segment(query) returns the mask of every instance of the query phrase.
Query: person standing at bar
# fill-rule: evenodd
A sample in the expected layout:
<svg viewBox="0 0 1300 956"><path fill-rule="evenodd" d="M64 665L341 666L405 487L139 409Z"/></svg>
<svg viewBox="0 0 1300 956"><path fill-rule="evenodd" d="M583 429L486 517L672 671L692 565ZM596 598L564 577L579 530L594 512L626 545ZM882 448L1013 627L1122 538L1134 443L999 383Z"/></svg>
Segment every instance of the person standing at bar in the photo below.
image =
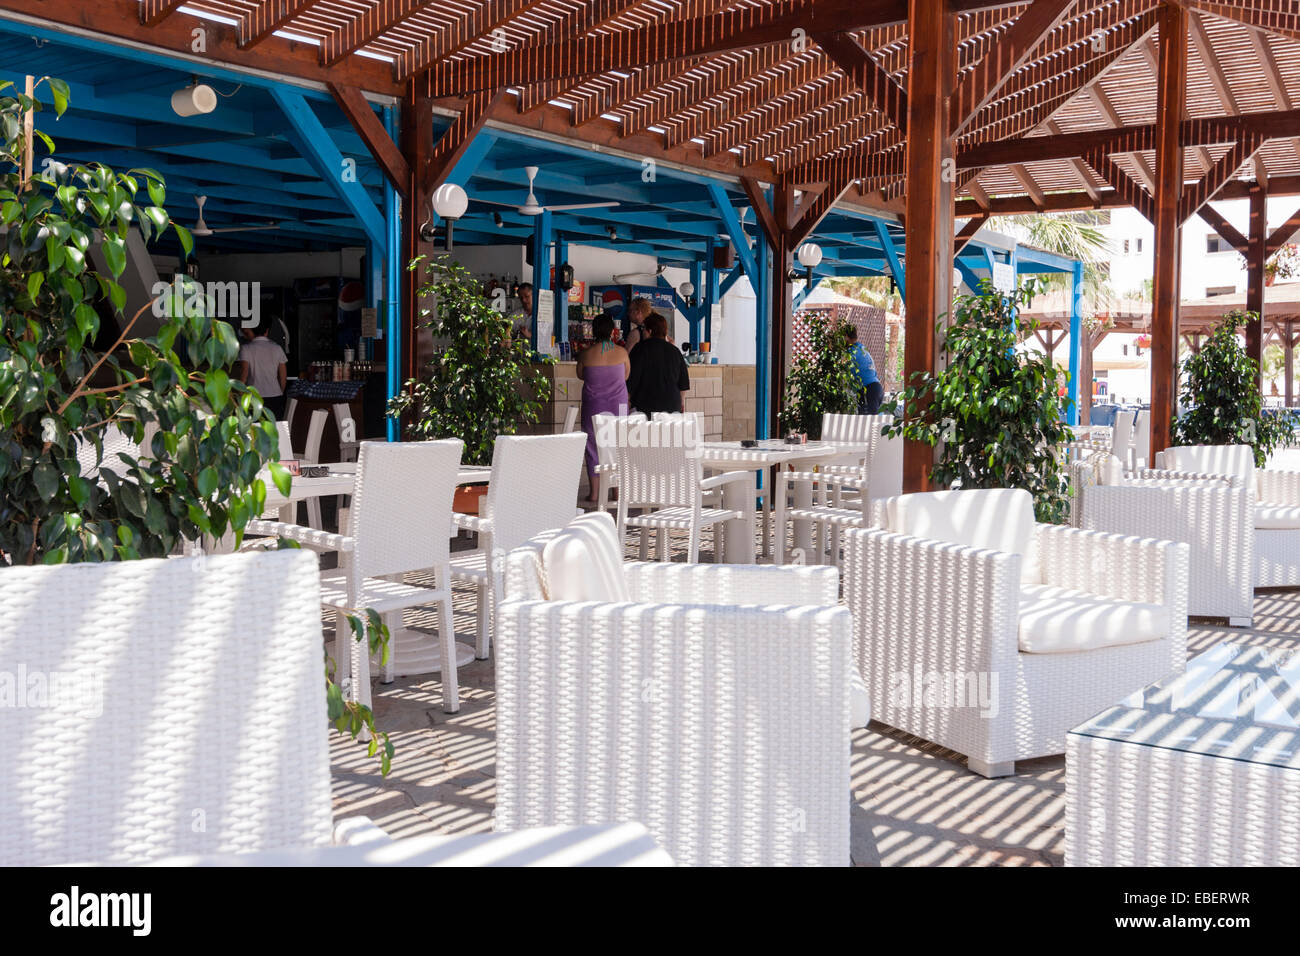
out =
<svg viewBox="0 0 1300 956"><path fill-rule="evenodd" d="M653 311L650 301L644 297L637 297L631 301L628 307L628 314L630 325L625 344L626 349L630 352L637 344L649 337L645 327L646 320Z"/></svg>
<svg viewBox="0 0 1300 956"><path fill-rule="evenodd" d="M271 411L276 419L283 419L287 400L284 395L287 379L287 358L281 347L269 338L273 318L264 314L251 339L240 346L237 362L238 367L237 376L240 381L256 390L261 397L266 408Z"/></svg>
<svg viewBox="0 0 1300 956"><path fill-rule="evenodd" d="M581 406L582 426L587 435L585 459L590 491L589 504L600 501L597 447L593 416L597 414L625 415L627 411L628 397L626 381L630 373L629 352L612 341L615 323L611 315L605 311L593 321L593 344L579 354L576 365L576 375L583 382Z"/></svg>
<svg viewBox="0 0 1300 956"><path fill-rule="evenodd" d="M855 326L849 325L846 330L846 338L862 389L859 403L858 414L876 415L884 399L884 392L872 356L858 340L858 332Z"/></svg>
<svg viewBox="0 0 1300 956"><path fill-rule="evenodd" d="M657 313L653 313L644 321L648 337L642 340L631 352L631 372L628 382L628 394L634 408L648 415L658 412L678 413L683 410L684 394L690 387L687 363L681 353L667 338L667 320Z"/></svg>

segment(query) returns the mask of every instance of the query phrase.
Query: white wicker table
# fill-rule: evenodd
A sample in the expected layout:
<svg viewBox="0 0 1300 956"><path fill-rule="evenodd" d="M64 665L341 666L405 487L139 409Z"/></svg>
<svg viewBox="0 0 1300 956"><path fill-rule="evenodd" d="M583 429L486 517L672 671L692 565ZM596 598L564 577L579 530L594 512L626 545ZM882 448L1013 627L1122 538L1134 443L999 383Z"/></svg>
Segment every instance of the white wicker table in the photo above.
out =
<svg viewBox="0 0 1300 956"><path fill-rule="evenodd" d="M147 866L176 867L214 866L335 867L376 866L431 867L533 866L544 867L673 866L673 860L661 849L643 826L634 822L618 824L538 828L507 832L453 836L417 836L393 841L383 840L368 843L236 854L176 856L150 862Z"/></svg>
<svg viewBox="0 0 1300 956"><path fill-rule="evenodd" d="M774 467L778 468L797 463L804 467L831 464L860 464L870 452L870 446L864 442L813 441L801 444L788 444L779 439L761 441L754 447L744 447L738 442L708 442L701 445L701 460L704 468L717 471L738 470L738 466L757 472ZM746 515L743 523L736 521L738 534L729 529L726 538L726 563L754 563L753 551L756 486L729 485L724 494L733 497L724 499L724 507L740 510ZM794 547L811 551L811 522L796 521L794 531ZM795 484L793 492L797 508L812 505L812 488L801 482ZM770 487L764 497L766 508L764 520L770 523L772 496Z"/></svg>
<svg viewBox="0 0 1300 956"><path fill-rule="evenodd" d="M1203 866L1300 866L1300 651L1222 644L1189 662L1185 674L1158 681L1070 732L1067 738L1066 865Z"/></svg>

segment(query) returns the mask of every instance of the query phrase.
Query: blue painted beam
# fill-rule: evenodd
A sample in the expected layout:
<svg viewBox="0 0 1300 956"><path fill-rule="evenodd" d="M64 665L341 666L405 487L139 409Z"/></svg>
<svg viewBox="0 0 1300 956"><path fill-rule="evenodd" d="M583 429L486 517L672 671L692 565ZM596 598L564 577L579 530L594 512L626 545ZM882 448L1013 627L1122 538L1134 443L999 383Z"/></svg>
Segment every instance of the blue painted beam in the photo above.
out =
<svg viewBox="0 0 1300 956"><path fill-rule="evenodd" d="M810 284L805 285L794 297L794 310L798 310L811 292L819 286L824 276L819 274L813 276Z"/></svg>
<svg viewBox="0 0 1300 956"><path fill-rule="evenodd" d="M531 333L534 351L541 353L549 348L550 342L539 342L539 308L542 294L551 292L550 257L552 234L551 214L549 210L545 210L536 217L532 241L533 257L533 306L531 320Z"/></svg>
<svg viewBox="0 0 1300 956"><path fill-rule="evenodd" d="M749 245L748 238L738 215L725 189L718 183L710 182L708 188L722 225L732 244L738 261L751 282L757 289L758 275L757 257Z"/></svg>
<svg viewBox="0 0 1300 956"><path fill-rule="evenodd" d="M344 158L332 141L307 100L297 91L281 87L271 89L271 94L283 111L289 126L288 135L322 180L334 187L345 206L360 222L371 241L377 244L385 244L387 227L384 218L360 182L348 181L344 174Z"/></svg>
<svg viewBox="0 0 1300 956"><path fill-rule="evenodd" d="M400 213L402 198L385 178L384 193L385 236L383 272L384 288L382 317L386 372L386 400L398 395L401 388L399 373L401 336L401 296L403 265L403 242ZM401 134L399 109L385 106L383 116L386 129L394 142L398 142ZM389 442L399 441L398 421L386 416L386 437Z"/></svg>
<svg viewBox="0 0 1300 956"><path fill-rule="evenodd" d="M874 230L883 250L890 273L901 295L905 296L905 273L900 261L896 244L885 222L877 219L873 220Z"/></svg>

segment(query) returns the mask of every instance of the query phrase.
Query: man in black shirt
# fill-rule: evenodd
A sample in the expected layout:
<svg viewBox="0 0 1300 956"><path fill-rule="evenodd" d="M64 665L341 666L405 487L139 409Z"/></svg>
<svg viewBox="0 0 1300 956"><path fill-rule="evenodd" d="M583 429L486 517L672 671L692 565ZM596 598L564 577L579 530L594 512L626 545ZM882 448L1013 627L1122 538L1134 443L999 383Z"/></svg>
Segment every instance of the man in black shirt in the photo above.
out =
<svg viewBox="0 0 1300 956"><path fill-rule="evenodd" d="M641 340L630 352L631 371L627 383L630 404L637 410L649 416L657 412L681 412L683 408L683 395L690 388L687 364L680 351L667 340L667 320L661 315L653 312L644 322L649 337Z"/></svg>

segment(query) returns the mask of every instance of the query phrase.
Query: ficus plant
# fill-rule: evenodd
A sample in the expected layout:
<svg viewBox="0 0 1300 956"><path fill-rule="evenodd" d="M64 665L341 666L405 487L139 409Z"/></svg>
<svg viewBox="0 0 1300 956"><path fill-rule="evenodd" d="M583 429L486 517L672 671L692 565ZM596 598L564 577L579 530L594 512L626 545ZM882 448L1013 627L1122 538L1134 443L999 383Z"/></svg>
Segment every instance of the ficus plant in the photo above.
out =
<svg viewBox="0 0 1300 956"><path fill-rule="evenodd" d="M780 420L781 431L806 433L809 439L820 439L823 415L829 413L852 413L858 408L862 389L850 351L847 337L848 323L832 314L813 312L805 317L809 347L808 351L795 359L787 376Z"/></svg>
<svg viewBox="0 0 1300 956"><path fill-rule="evenodd" d="M1036 323L1018 312L1031 301L1037 286L1030 280L1010 293L997 292L986 279L979 294L956 297L946 331L941 317L939 321L946 364L940 373L915 372L904 390L887 408L897 419L886 431L939 448L931 479L938 488L1023 488L1033 495L1036 517L1041 522L1064 523L1068 516L1068 476L1057 455L1058 447L1073 437L1065 422L1063 393L1069 376L1041 353L1017 349L1018 340L1036 330Z"/></svg>
<svg viewBox="0 0 1300 956"><path fill-rule="evenodd" d="M1246 352L1238 336L1238 329L1256 318L1254 313L1235 311L1228 314L1203 343L1199 351L1189 356L1182 365L1179 405L1183 410L1173 423L1172 438L1175 445L1212 445L1243 444L1252 446L1257 466L1264 467L1270 453L1291 438L1293 427L1286 415L1264 411L1262 393L1256 382L1258 365Z"/></svg>
<svg viewBox="0 0 1300 956"><path fill-rule="evenodd" d="M127 239L133 229L148 243L171 232L188 257L193 239L165 210L165 180L150 168L117 172L102 164L65 164L54 160L55 143L33 123L43 107L39 100L0 82L0 447L0 565L126 560L199 550L204 539L232 538L238 546L248 521L262 513L267 499L266 474L286 496L292 479L278 461L277 427L258 394L230 375L239 350L236 332L217 318L195 284L184 284L126 315L127 294L119 281L127 267ZM375 731L369 709L345 703L327 672L328 711L341 732ZM365 620L353 615L353 632L387 654L387 634L377 617ZM68 87L48 76L40 81L60 116L68 106ZM128 438L133 452L104 451L110 429ZM386 773L392 748L381 734L380 748ZM33 162L37 142L49 152L39 164ZM97 250L107 270L93 266Z"/></svg>
<svg viewBox="0 0 1300 956"><path fill-rule="evenodd" d="M432 304L421 312L436 347L420 378L406 381L403 393L389 400L388 415L405 420L406 433L411 439L424 440L457 437L463 439L465 464L490 465L496 436L516 432L520 424L538 422L543 402L549 398L550 384L539 363L534 363L528 342L514 336L511 319L483 295L481 285L466 268L445 256L430 260L418 256L407 267L413 271L426 270L419 296Z"/></svg>

